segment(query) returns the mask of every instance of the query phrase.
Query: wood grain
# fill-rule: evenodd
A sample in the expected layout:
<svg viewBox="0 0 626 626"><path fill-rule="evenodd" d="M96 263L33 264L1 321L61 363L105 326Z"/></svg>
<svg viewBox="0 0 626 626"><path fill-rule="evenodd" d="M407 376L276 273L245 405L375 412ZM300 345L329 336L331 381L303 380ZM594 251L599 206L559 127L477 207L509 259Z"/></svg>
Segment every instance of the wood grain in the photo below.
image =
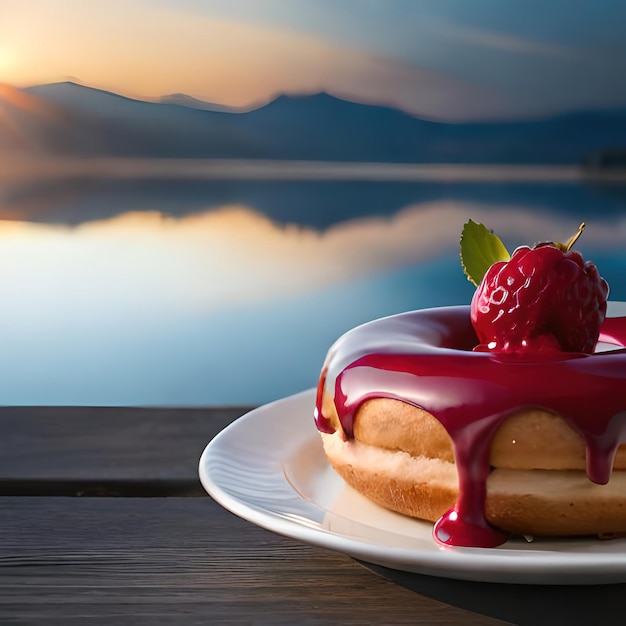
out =
<svg viewBox="0 0 626 626"><path fill-rule="evenodd" d="M215 409L4 407L0 411L0 624L302 624L306 625L347 624L501 624L587 624L619 614L626 585L592 587L541 587L475 583L403 573L372 566L364 567L345 556L302 544L263 530L228 513L206 495L199 484L197 466L200 453L215 434L246 411L246 407Z"/></svg>
<svg viewBox="0 0 626 626"><path fill-rule="evenodd" d="M188 487L197 487L200 494L197 466L199 458L206 444L222 429L250 408L243 407L200 409L78 407L0 407L0 480L46 481L52 485L66 481L89 484L122 481L145 481L178 482L177 489L186 483Z"/></svg>
<svg viewBox="0 0 626 626"><path fill-rule="evenodd" d="M0 622L60 624L275 624L280 625L371 624L488 625L502 622L450 606L411 591L365 569L347 557L292 541L251 525L220 508L208 496L204 498L2 498L0 513Z"/></svg>

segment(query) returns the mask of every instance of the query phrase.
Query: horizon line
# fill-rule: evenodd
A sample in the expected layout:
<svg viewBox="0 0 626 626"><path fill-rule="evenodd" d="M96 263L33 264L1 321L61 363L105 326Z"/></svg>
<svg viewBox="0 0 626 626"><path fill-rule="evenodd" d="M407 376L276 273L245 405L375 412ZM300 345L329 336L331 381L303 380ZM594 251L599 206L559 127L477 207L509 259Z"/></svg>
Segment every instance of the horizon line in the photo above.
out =
<svg viewBox="0 0 626 626"><path fill-rule="evenodd" d="M256 180L279 181L335 180L354 181L428 182L486 183L493 182L523 183L552 182L570 183L589 182L596 184L626 185L626 167L606 170L580 165L486 163L482 164L454 163L407 163L320 161L257 159L163 158L103 157L31 157L15 158L14 154L8 163L2 163L6 155L0 154L0 180L26 180L52 178L61 178L66 175L114 179L134 178L184 180Z"/></svg>

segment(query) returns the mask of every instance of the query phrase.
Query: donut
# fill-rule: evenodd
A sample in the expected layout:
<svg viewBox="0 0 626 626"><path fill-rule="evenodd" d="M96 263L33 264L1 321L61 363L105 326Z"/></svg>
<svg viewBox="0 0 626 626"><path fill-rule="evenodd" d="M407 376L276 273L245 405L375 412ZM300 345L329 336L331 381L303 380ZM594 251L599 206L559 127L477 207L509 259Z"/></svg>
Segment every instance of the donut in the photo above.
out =
<svg viewBox="0 0 626 626"><path fill-rule="evenodd" d="M489 547L500 545L511 535L556 536L625 534L626 528L626 317L604 319L599 340L616 346L609 351L592 354L574 352L498 353L473 350L478 341L471 322L469 305L408 312L376 320L354 328L339 338L327 352L317 390L315 420L329 462L346 483L379 505L400 513L433 522L433 538L442 545Z"/></svg>

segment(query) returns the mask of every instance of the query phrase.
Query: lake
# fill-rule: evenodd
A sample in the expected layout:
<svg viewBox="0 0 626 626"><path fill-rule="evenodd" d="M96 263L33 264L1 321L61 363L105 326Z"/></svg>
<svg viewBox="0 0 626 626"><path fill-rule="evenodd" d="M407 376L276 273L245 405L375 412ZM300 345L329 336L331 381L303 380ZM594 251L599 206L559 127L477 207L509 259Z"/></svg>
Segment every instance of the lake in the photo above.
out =
<svg viewBox="0 0 626 626"><path fill-rule="evenodd" d="M89 174L3 179L0 186L0 226L1 352L0 403L8 405L214 405L262 403L314 386L327 348L344 331L367 320L415 308L468 303L474 290L461 271L457 241L464 223L470 218L491 227L510 248L549 239L567 240L583 219L588 227L576 247L595 262L611 286L611 299L626 300L626 187L622 181L594 182L575 175L534 176L497 173L478 177L459 166L456 174L433 168L415 175L354 169L347 173L327 168L308 175L262 174L228 175L229 168L205 176L149 175L150 168L115 176Z"/></svg>

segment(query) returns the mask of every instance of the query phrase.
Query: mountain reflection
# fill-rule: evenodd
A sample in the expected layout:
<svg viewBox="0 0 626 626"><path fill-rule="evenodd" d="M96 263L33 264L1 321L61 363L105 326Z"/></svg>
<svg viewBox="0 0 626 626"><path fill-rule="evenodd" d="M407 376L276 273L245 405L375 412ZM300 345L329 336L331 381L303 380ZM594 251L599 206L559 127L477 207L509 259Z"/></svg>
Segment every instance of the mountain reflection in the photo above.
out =
<svg viewBox="0 0 626 626"><path fill-rule="evenodd" d="M521 207L528 213L553 213L563 219L574 216L574 220L589 219L590 215L602 220L617 217L626 209L626 179L620 179L611 184L599 185L583 179L566 182L509 182L495 180L489 183L476 183L453 179L448 181L325 180L253 180L249 179L193 180L162 178L112 178L104 176L73 177L69 175L61 178L0 179L0 219L5 219L74 225L90 221L107 219L130 212L154 211L178 218L218 209L227 205L242 205L252 207L277 223L307 226L320 230L361 217L390 217L406 206L445 200L479 204L498 211L505 207Z"/></svg>
<svg viewBox="0 0 626 626"><path fill-rule="evenodd" d="M476 185L467 195L456 185L301 183L225 183L186 185L123 183L5 187L0 205L0 289L4 299L0 314L1 367L0 396L5 404L220 404L265 402L314 385L327 347L344 330L373 318L415 308L470 302L472 288L461 272L458 256L459 233L468 217L486 224L502 237L509 247L540 240L569 238L583 218L589 223L578 249L594 260L611 285L613 300L626 300L625 271L626 216L619 189L598 189L581 185L512 186ZM595 197L583 210L581 197Z"/></svg>

